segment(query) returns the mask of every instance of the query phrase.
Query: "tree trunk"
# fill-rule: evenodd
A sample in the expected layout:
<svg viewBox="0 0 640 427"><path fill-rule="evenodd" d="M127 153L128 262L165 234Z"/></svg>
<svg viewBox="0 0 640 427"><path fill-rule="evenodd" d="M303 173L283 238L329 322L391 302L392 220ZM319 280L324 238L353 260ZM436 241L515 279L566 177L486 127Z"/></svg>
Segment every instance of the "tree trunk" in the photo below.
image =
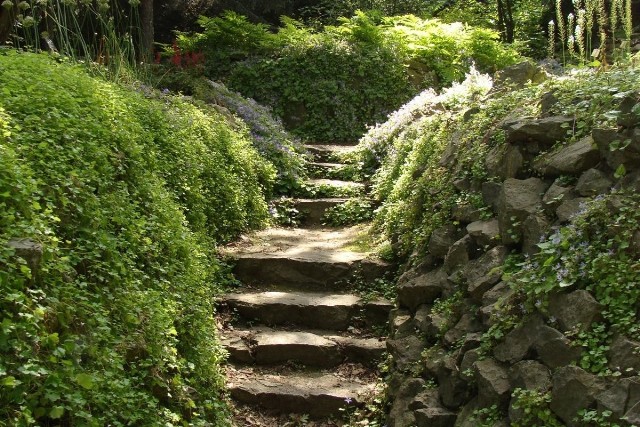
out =
<svg viewBox="0 0 640 427"><path fill-rule="evenodd" d="M14 5L11 9L7 9L1 6L0 7L0 45L5 44L7 41L12 31L13 26L13 22L15 18L15 11L18 9L14 1Z"/></svg>
<svg viewBox="0 0 640 427"><path fill-rule="evenodd" d="M149 62L153 59L154 43L153 5L153 0L142 0L140 4L141 34L141 42L140 57L145 62Z"/></svg>

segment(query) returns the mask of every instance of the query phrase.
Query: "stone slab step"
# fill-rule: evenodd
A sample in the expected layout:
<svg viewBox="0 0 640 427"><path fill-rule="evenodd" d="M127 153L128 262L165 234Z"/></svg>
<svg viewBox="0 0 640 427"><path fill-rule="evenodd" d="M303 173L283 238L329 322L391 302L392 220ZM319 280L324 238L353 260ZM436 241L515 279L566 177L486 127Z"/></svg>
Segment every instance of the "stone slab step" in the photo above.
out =
<svg viewBox="0 0 640 427"><path fill-rule="evenodd" d="M388 318L388 313L393 307L392 303L383 299L365 301L356 295L344 294L316 293L300 292L262 292L258 293L250 293L228 294L222 298L221 303L247 320L255 320L267 325L293 325L317 329L338 330L345 330L356 322L362 323L366 326L384 325Z"/></svg>
<svg viewBox="0 0 640 427"><path fill-rule="evenodd" d="M323 177L330 176L336 173L347 165L341 163L325 162L308 162L307 167L311 174L317 177Z"/></svg>
<svg viewBox="0 0 640 427"><path fill-rule="evenodd" d="M344 145L322 144L312 144L304 146L307 151L314 156L315 160L319 162L340 162L340 156L355 151L357 145Z"/></svg>
<svg viewBox="0 0 640 427"><path fill-rule="evenodd" d="M222 331L221 335L222 342L233 360L244 363L254 363L263 365L282 363L293 361L307 366L330 367L335 366L345 361L367 364L374 364L379 361L385 351L386 347L384 340L375 338L362 338L350 336L339 336L331 333L296 331L273 330L265 328L254 328L247 330Z"/></svg>
<svg viewBox="0 0 640 427"><path fill-rule="evenodd" d="M344 288L344 282L357 273L359 278L366 282L370 282L380 277L390 270L391 266L365 252L357 252L347 249L366 232L366 227L357 226L339 229L315 229L273 228L254 233L241 241L224 248L223 252L225 256L235 261L234 273L239 280L245 284L274 286L279 289L319 291Z"/></svg>
<svg viewBox="0 0 640 427"><path fill-rule="evenodd" d="M360 253L348 252L333 253L329 252L312 252L306 253L302 251L297 255L289 256L277 253L257 253L237 255L233 271L236 278L243 283L253 285L273 285L280 289L312 291L335 291L344 289L348 281L357 278L367 282L372 282L377 278L382 277L389 269L388 264L376 259L366 259Z"/></svg>
<svg viewBox="0 0 640 427"><path fill-rule="evenodd" d="M350 197L363 196L365 192L365 185L361 183L336 179L317 178L315 179L309 179L305 181L304 186L303 194L312 198L335 197Z"/></svg>
<svg viewBox="0 0 640 427"><path fill-rule="evenodd" d="M373 385L339 378L335 375L319 374L273 375L264 375L256 377L234 379L228 383L228 388L233 398L238 401L249 404L257 405L283 413L293 413L308 414L313 417L323 417L338 414L342 408L359 404L372 391Z"/></svg>
<svg viewBox="0 0 640 427"><path fill-rule="evenodd" d="M349 198L320 198L318 199L299 199L295 200L295 206L298 211L302 212L303 216L300 224L307 227L317 227L322 226L323 216L327 210L333 207L345 203Z"/></svg>

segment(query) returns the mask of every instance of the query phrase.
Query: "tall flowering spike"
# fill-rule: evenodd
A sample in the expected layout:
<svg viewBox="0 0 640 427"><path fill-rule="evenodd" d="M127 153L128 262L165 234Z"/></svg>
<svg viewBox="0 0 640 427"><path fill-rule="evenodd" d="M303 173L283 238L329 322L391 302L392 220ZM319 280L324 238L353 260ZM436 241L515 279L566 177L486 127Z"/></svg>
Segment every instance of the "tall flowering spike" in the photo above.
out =
<svg viewBox="0 0 640 427"><path fill-rule="evenodd" d="M548 25L548 37L547 56L552 59L555 55L555 21L551 20Z"/></svg>
<svg viewBox="0 0 640 427"><path fill-rule="evenodd" d="M624 16L623 18L624 22L624 26L625 38L628 43L628 48L630 48L630 45L633 28L632 15L632 4L631 0L625 0L624 9Z"/></svg>

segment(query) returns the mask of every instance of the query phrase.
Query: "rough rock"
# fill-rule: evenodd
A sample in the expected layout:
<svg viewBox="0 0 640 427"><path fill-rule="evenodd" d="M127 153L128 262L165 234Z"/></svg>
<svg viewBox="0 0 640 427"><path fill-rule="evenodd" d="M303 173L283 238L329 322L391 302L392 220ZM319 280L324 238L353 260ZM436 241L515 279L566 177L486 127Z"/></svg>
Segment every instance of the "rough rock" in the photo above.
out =
<svg viewBox="0 0 640 427"><path fill-rule="evenodd" d="M445 225L434 230L430 238L428 245L428 249L431 254L436 257L443 258L447 255L451 246L462 237L456 226L450 225Z"/></svg>
<svg viewBox="0 0 640 427"><path fill-rule="evenodd" d="M555 371L553 375L550 408L561 420L571 427L580 425L579 422L574 420L579 410L588 408L596 401L596 396L606 389L606 381L595 375L591 374L576 366L562 366Z"/></svg>
<svg viewBox="0 0 640 427"><path fill-rule="evenodd" d="M626 128L630 128L634 127L640 123L640 116L634 111L637 107L640 102L640 96L638 92L630 92L623 97L618 105L618 109L620 112L617 118L617 123L618 125Z"/></svg>
<svg viewBox="0 0 640 427"><path fill-rule="evenodd" d="M620 165L624 165L627 171L637 169L640 165L640 129L627 130L621 133L613 129L593 129L592 135L600 151L602 157L606 159L607 164L612 170L616 170Z"/></svg>
<svg viewBox="0 0 640 427"><path fill-rule="evenodd" d="M487 359L478 361L475 365L476 369L476 379L478 387L478 403L484 407L489 407L493 405L503 406L508 399L511 389L511 385L509 378L508 371L495 360L488 357Z"/></svg>
<svg viewBox="0 0 640 427"><path fill-rule="evenodd" d="M494 74L494 88L501 88L507 86L511 88L522 88L529 83L540 84L548 78L546 72L535 64L529 61L524 61L510 66L509 66L499 71Z"/></svg>
<svg viewBox="0 0 640 427"><path fill-rule="evenodd" d="M541 149L548 149L557 142L566 139L567 133L567 126L571 126L574 121L573 117L565 116L553 116L545 118L521 120L505 123L503 127L506 133L506 143L529 143L533 142L539 144Z"/></svg>
<svg viewBox="0 0 640 427"><path fill-rule="evenodd" d="M466 403L471 397L471 393L472 389L467 381L463 378L458 370L455 369L443 375L438 376L437 382L439 386L438 390L440 399L444 406L450 409L457 409Z"/></svg>
<svg viewBox="0 0 640 427"><path fill-rule="evenodd" d="M563 201L558 207L556 211L556 215L561 223L564 223L569 221L583 211L587 202L591 199L587 198L579 198L581 197Z"/></svg>
<svg viewBox="0 0 640 427"><path fill-rule="evenodd" d="M611 387L597 395L596 399L599 411L611 411L615 420L619 420L632 410L640 401L640 377L636 376L635 377L625 378L618 381Z"/></svg>
<svg viewBox="0 0 640 427"><path fill-rule="evenodd" d="M409 427L415 424L415 417L412 411L409 410L409 406L413 401L415 396L423 390L426 382L422 379L416 378L412 378L403 382L396 393L394 393L394 400L387 420L389 427Z"/></svg>
<svg viewBox="0 0 640 427"><path fill-rule="evenodd" d="M580 177L576 185L576 190L582 197L594 196L608 193L614 183L608 178L606 174L596 169L592 168L583 173Z"/></svg>
<svg viewBox="0 0 640 427"><path fill-rule="evenodd" d="M338 344L341 354L347 361L360 363L371 366L377 365L382 359L386 350L386 346L384 341L377 338L362 338L335 336L329 336L324 337Z"/></svg>
<svg viewBox="0 0 640 427"><path fill-rule="evenodd" d="M474 207L470 205L465 203L466 204L459 204L454 207L451 215L454 220L464 224L466 224L480 220L482 216L483 210Z"/></svg>
<svg viewBox="0 0 640 427"><path fill-rule="evenodd" d="M535 213L526 218L523 224L523 233L522 252L525 254L530 256L536 254L539 250L538 244L547 234L551 226L551 224L547 218L541 213Z"/></svg>
<svg viewBox="0 0 640 427"><path fill-rule="evenodd" d="M548 311L549 315L555 317L562 331L566 331L574 329L581 331L589 330L592 323L600 320L601 316L602 307L588 291L582 290L577 290L572 292L555 294L550 297Z"/></svg>
<svg viewBox="0 0 640 427"><path fill-rule="evenodd" d="M15 254L25 260L33 273L37 272L39 268L43 253L43 245L29 238L25 238L23 239L12 239L5 244L11 249L15 250Z"/></svg>
<svg viewBox="0 0 640 427"><path fill-rule="evenodd" d="M492 219L490 220L477 221L469 224L466 228L468 233L474 240L477 246L484 248L495 246L498 241L500 236L499 223L497 219Z"/></svg>
<svg viewBox="0 0 640 427"><path fill-rule="evenodd" d="M392 309L389 316L390 322L391 333L394 338L402 338L408 335L414 334L416 325L413 318L408 310L400 309Z"/></svg>
<svg viewBox="0 0 640 427"><path fill-rule="evenodd" d="M437 340L443 332L444 328L448 325L448 319L445 315L437 313L430 313L426 316L425 320L418 325L419 330L424 333L427 339L432 340Z"/></svg>
<svg viewBox="0 0 640 427"><path fill-rule="evenodd" d="M546 212L554 212L557 208L562 202L576 197L573 186L566 186L560 185L556 180L551 186L544 195L543 200L543 206Z"/></svg>
<svg viewBox="0 0 640 427"><path fill-rule="evenodd" d="M453 273L455 270L469 262L469 260L473 259L478 251L477 247L470 235L465 235L464 237L454 243L450 248L444 261L444 265L446 273Z"/></svg>
<svg viewBox="0 0 640 427"><path fill-rule="evenodd" d="M500 194L502 189L502 183L493 182L489 181L482 184L482 196L484 204L490 207L495 212L497 211Z"/></svg>
<svg viewBox="0 0 640 427"><path fill-rule="evenodd" d="M501 280L502 272L501 266L502 266L509 252L507 248L503 246L498 246L491 249L479 258L473 261L469 262L463 271L463 275L467 282L467 288L469 293L474 301L480 302L484 293L490 289Z"/></svg>
<svg viewBox="0 0 640 427"><path fill-rule="evenodd" d="M553 106L554 106L558 103L558 99L555 95L554 91L545 92L541 97L540 105L541 115L545 116L549 113Z"/></svg>
<svg viewBox="0 0 640 427"><path fill-rule="evenodd" d="M519 148L516 146L509 144L503 144L492 148L487 154L485 161L485 165L490 174L491 174L502 179L518 177L524 165L524 158Z"/></svg>
<svg viewBox="0 0 640 427"><path fill-rule="evenodd" d="M493 348L493 355L498 361L513 364L522 360L529 354L533 343L531 339L529 328L536 326L529 321L523 325L517 327L505 335L504 340Z"/></svg>
<svg viewBox="0 0 640 427"><path fill-rule="evenodd" d="M445 408L440 403L437 390L431 389L423 391L416 396L413 402L409 405L409 409L413 411L416 422L415 427L451 427L455 424L456 414Z"/></svg>
<svg viewBox="0 0 640 427"><path fill-rule="evenodd" d="M535 329L531 338L533 343L533 347L541 361L550 368L553 369L567 365L578 360L582 352L581 348L572 345L570 341L560 331L545 325L541 325Z"/></svg>
<svg viewBox="0 0 640 427"><path fill-rule="evenodd" d="M475 363L480 360L480 352L476 349L472 349L465 352L460 363L460 370L461 374L465 376L469 374L474 368Z"/></svg>
<svg viewBox="0 0 640 427"><path fill-rule="evenodd" d="M534 170L539 173L545 176L557 176L565 174L577 174L595 166L600 160L600 153L591 136L588 136L578 141L565 146L556 151L537 159L534 163Z"/></svg>
<svg viewBox="0 0 640 427"><path fill-rule="evenodd" d="M442 294L443 290L449 286L448 276L442 269L438 269L425 274L398 286L398 302L402 307L406 307L413 311L421 304L430 304Z"/></svg>
<svg viewBox="0 0 640 427"><path fill-rule="evenodd" d="M550 370L542 364L533 360L524 360L517 363L510 368L509 373L511 383L514 388L518 388L530 390L536 390L545 392L551 389L552 383Z"/></svg>
<svg viewBox="0 0 640 427"><path fill-rule="evenodd" d="M425 340L417 336L412 335L399 339L388 339L386 342L388 351L393 355L394 362L397 368L401 371L408 369L415 363L421 359L421 354L424 349L426 343Z"/></svg>
<svg viewBox="0 0 640 427"><path fill-rule="evenodd" d="M509 287L506 282L500 282L488 291L484 293L482 300L482 305L485 306L495 304L497 301L513 292Z"/></svg>
<svg viewBox="0 0 640 427"><path fill-rule="evenodd" d="M540 205L546 186L543 181L537 178L530 178L526 180L508 179L504 182L499 201L498 216L500 227L500 234L504 244L516 243L520 241L522 236L522 223L528 216L536 211Z"/></svg>
<svg viewBox="0 0 640 427"><path fill-rule="evenodd" d="M621 371L623 375L637 375L640 371L640 342L634 341L629 339L621 334L617 334L612 341L608 354L609 362L609 367L613 370L617 370Z"/></svg>
<svg viewBox="0 0 640 427"><path fill-rule="evenodd" d="M482 330L482 325L471 313L464 313L459 321L444 334L444 341L448 346L453 346L464 338L470 333L477 332Z"/></svg>

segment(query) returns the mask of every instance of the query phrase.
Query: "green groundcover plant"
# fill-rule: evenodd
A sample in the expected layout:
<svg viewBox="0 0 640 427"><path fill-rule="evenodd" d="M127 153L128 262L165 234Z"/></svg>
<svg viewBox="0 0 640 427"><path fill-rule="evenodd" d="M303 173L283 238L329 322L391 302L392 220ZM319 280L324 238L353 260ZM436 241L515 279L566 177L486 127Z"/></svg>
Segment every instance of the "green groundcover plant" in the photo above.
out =
<svg viewBox="0 0 640 427"><path fill-rule="evenodd" d="M223 378L219 367L224 355L215 335L213 299L229 278L223 265L213 257L214 243L230 239L245 229L262 226L269 213L263 196L273 183L274 167L261 158L252 146L246 128L232 128L221 114L178 97L157 93L146 87L126 88L88 76L84 69L45 55L4 52L0 54L0 264L0 425L227 425L229 417L223 394ZM42 247L39 263L12 248L22 238Z"/></svg>
<svg viewBox="0 0 640 427"><path fill-rule="evenodd" d="M273 107L275 113L283 117L285 124L297 134L307 139L324 140L342 140L355 139L370 125L384 121L386 116L411 98L413 94L427 87L444 87L462 79L473 63L483 72L492 72L514 62L517 56L516 51L498 42L498 34L491 30L467 27L458 23L446 24L436 20L424 20L411 15L384 17L374 12L366 13L358 11L352 18L342 18L338 25L325 27L319 32L289 18L283 18L282 26L274 33L265 25L251 23L243 16L231 12L219 17L199 19L203 32L191 35L179 34L178 44L187 51L203 51L205 58L205 73L208 77L224 81L232 89Z"/></svg>

